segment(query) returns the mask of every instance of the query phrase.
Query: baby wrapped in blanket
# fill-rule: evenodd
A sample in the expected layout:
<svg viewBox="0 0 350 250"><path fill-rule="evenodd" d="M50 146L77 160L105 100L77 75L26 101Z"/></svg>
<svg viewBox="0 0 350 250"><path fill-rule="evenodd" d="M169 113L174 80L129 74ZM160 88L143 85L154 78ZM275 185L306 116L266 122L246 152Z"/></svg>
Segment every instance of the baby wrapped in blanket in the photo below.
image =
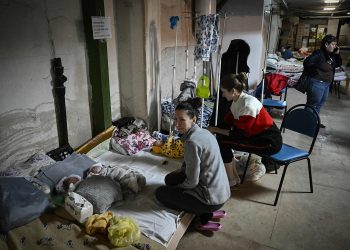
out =
<svg viewBox="0 0 350 250"><path fill-rule="evenodd" d="M126 166L118 166L112 167L108 166L108 167L104 166L100 163L96 163L89 168L88 175L97 175L108 176L120 184L122 191L124 200L134 199L137 194L145 187L146 183L146 178L142 174L137 171L133 170Z"/></svg>

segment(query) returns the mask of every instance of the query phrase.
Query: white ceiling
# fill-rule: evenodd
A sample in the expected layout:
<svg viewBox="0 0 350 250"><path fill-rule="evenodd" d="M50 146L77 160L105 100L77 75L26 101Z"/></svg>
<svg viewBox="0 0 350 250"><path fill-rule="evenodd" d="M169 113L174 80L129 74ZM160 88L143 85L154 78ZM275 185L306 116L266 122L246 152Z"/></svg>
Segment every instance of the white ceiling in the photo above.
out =
<svg viewBox="0 0 350 250"><path fill-rule="evenodd" d="M289 15L294 15L302 17L314 17L318 16L323 17L336 17L340 16L345 17L350 17L347 13L350 12L350 0L340 0L339 3L333 4L327 4L322 0L276 0L280 5L285 7L287 4L286 13ZM333 11L324 11L323 8L328 6L337 8Z"/></svg>

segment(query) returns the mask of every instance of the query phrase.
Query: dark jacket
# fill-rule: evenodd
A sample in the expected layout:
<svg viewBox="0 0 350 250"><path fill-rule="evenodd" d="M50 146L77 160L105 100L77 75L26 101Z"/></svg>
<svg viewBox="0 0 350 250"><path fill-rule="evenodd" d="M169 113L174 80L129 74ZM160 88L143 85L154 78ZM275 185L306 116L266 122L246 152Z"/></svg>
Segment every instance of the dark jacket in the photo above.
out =
<svg viewBox="0 0 350 250"><path fill-rule="evenodd" d="M342 61L340 55L333 52L331 53L326 52L324 49L319 49L317 50L316 50L309 56L305 59L303 64L304 66L304 70L310 77L315 78L321 80L320 77L320 73L322 65L328 62L330 63L332 72L330 72L332 80L331 79L330 84L333 80L335 71L335 68L339 67L342 65Z"/></svg>
<svg viewBox="0 0 350 250"><path fill-rule="evenodd" d="M220 80L225 76L229 74L237 74L243 72L249 73L250 69L247 63L247 60L250 53L250 47L247 42L241 39L235 39L231 41L229 47L226 52L222 56L221 63ZM221 90L219 93L218 124L223 121L226 114L228 112L231 105L232 101L227 101L222 95ZM216 109L216 102L211 117L209 125L213 126L215 125Z"/></svg>

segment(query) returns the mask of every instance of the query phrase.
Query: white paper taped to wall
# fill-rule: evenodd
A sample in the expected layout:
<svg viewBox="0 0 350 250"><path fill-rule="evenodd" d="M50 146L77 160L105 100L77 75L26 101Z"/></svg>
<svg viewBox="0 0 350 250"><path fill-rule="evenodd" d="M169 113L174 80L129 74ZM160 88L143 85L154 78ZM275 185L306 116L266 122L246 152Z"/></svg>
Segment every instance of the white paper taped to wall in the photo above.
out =
<svg viewBox="0 0 350 250"><path fill-rule="evenodd" d="M92 16L92 25L93 35L93 39L101 39L112 38L111 23L111 17L99 16Z"/></svg>

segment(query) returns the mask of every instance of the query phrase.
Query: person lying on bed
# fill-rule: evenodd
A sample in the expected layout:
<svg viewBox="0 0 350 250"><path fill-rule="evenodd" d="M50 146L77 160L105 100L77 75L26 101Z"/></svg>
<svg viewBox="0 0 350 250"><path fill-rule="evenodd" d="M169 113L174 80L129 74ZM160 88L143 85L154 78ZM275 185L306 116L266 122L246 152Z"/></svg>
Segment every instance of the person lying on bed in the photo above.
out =
<svg viewBox="0 0 350 250"><path fill-rule="evenodd" d="M88 176L95 175L108 176L112 179L120 184L122 191L123 195L123 199L128 200L132 200L136 198L136 195L142 191L146 184L146 177L137 171L132 169L127 166L105 166L100 163L96 163L90 167L88 172Z"/></svg>
<svg viewBox="0 0 350 250"><path fill-rule="evenodd" d="M165 186L158 187L155 192L156 198L164 205L170 208L191 213L197 215L196 223L197 229L215 231L220 229L222 225L209 221L213 218L220 218L226 215L224 211L218 211L231 196L230 189L219 147L216 138L208 130L200 128L196 123L198 115L198 109L201 105L201 98L193 98L178 104L175 111L175 125L184 143L184 162L181 168L165 176Z"/></svg>

